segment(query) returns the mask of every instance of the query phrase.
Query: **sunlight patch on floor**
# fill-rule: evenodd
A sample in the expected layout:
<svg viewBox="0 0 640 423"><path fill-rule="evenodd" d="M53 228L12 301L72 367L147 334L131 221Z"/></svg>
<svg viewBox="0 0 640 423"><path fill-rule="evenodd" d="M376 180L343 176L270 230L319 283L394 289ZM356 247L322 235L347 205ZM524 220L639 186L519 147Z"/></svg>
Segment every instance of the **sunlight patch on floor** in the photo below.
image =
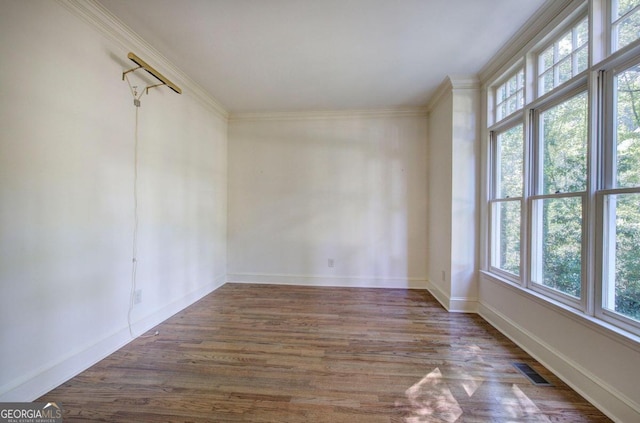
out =
<svg viewBox="0 0 640 423"><path fill-rule="evenodd" d="M411 408L411 415L405 418L405 423L453 423L459 420L465 413L462 407L469 405L468 400L476 395L484 401L489 401L486 408L480 411L481 415L468 415L468 417L505 419L504 421L521 421L524 417L527 422L544 423L552 423L549 419L517 384L500 383L499 381L486 379L478 375L478 369L486 370L483 366L487 365L481 354L481 350L476 344L458 351L463 360L463 365L450 367L436 368L404 392Z"/></svg>
<svg viewBox="0 0 640 423"><path fill-rule="evenodd" d="M535 404L516 384L513 384L511 391L515 395L511 398L505 398L509 402L505 404L505 409L510 410L513 417L519 418L526 417L528 418L527 422L546 423L551 423L548 417L542 413L540 409ZM533 418L536 420L531 420Z"/></svg>
<svg viewBox="0 0 640 423"><path fill-rule="evenodd" d="M453 423L462 415L463 411L451 392L447 384L443 379L440 370L436 368L417 383L407 389L406 394L414 410L414 415L405 419L406 423L422 423L433 422L434 418L444 422Z"/></svg>

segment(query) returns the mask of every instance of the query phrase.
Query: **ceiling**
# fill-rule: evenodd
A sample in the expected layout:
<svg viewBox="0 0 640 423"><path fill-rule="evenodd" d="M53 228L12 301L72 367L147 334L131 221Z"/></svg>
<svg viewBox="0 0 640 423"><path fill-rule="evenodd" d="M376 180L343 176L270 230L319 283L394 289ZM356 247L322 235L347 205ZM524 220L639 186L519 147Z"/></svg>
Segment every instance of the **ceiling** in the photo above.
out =
<svg viewBox="0 0 640 423"><path fill-rule="evenodd" d="M206 90L230 113L407 108L424 106L447 75L475 75L543 4L545 0L135 0L97 0L106 8Z"/></svg>

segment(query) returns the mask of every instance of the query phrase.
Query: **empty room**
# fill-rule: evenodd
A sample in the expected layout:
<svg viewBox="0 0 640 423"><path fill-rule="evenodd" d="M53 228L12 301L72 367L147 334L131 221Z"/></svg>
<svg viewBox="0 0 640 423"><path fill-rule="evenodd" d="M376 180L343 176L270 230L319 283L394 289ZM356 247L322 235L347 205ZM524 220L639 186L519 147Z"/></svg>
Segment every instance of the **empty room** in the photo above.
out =
<svg viewBox="0 0 640 423"><path fill-rule="evenodd" d="M640 422L640 0L0 0L0 422L464 422Z"/></svg>

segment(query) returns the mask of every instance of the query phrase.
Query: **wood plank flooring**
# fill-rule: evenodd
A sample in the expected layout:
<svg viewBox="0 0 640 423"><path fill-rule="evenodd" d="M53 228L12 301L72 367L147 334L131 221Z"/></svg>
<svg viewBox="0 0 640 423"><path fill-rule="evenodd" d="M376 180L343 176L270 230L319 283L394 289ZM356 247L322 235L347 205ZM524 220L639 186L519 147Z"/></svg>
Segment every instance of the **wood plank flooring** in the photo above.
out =
<svg viewBox="0 0 640 423"><path fill-rule="evenodd" d="M161 332L158 337L140 338L37 400L62 403L66 422L349 422L385 423L470 422L607 422L611 421L477 315L448 313L424 290L337 288L228 284L151 330ZM526 362L555 386L536 387L511 366L513 361Z"/></svg>

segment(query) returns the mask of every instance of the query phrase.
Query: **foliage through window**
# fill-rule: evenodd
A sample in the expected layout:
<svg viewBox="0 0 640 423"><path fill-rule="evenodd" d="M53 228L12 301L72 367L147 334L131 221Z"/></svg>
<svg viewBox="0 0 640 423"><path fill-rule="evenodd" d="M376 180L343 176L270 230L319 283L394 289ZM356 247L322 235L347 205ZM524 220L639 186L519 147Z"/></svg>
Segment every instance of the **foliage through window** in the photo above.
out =
<svg viewBox="0 0 640 423"><path fill-rule="evenodd" d="M616 187L635 187L640 186L640 65L636 65L621 72L614 78L616 101L616 131L615 135L616 139L616 178L615 183Z"/></svg>
<svg viewBox="0 0 640 423"><path fill-rule="evenodd" d="M523 125L518 125L505 131L497 133L494 140L494 159L495 163L494 188L495 193L492 208L492 224L495 229L495 236L492 242L492 266L496 268L514 275L520 275L520 254L521 210L523 183L523 155L524 151L523 136Z"/></svg>
<svg viewBox="0 0 640 423"><path fill-rule="evenodd" d="M605 232L606 245L605 252L605 283L604 308L615 312L632 319L640 321L640 262L639 258L640 244L640 194L636 193L612 194L607 196L605 206L606 225Z"/></svg>
<svg viewBox="0 0 640 423"><path fill-rule="evenodd" d="M541 128L542 138L539 143L542 160L542 194L562 193L584 191L586 187L587 170L586 165L587 155L587 93L584 92L552 108L541 113Z"/></svg>
<svg viewBox="0 0 640 423"><path fill-rule="evenodd" d="M582 237L583 229L582 206L582 193L586 190L587 170L587 148L588 114L587 92L582 92L554 106L539 112L539 134L534 140L537 162L539 166L534 175L538 182L536 197L532 203L532 233L533 249L531 279L533 283L547 287L575 298L581 298L582 286Z"/></svg>
<svg viewBox="0 0 640 423"><path fill-rule="evenodd" d="M640 28L640 0L614 0L612 3L612 47L613 51L620 49L640 38L640 31L637 30Z"/></svg>
<svg viewBox="0 0 640 423"><path fill-rule="evenodd" d="M640 64L636 64L613 75L614 114L612 134L613 138L612 147L615 159L612 159L609 185L613 188L606 191L604 198L603 223L603 235L605 248L603 250L603 308L634 320L640 321L640 135Z"/></svg>
<svg viewBox="0 0 640 423"><path fill-rule="evenodd" d="M533 202L533 231L534 235L532 275L532 282L552 289L575 298L580 298L582 290L582 204L581 197L536 198Z"/></svg>

